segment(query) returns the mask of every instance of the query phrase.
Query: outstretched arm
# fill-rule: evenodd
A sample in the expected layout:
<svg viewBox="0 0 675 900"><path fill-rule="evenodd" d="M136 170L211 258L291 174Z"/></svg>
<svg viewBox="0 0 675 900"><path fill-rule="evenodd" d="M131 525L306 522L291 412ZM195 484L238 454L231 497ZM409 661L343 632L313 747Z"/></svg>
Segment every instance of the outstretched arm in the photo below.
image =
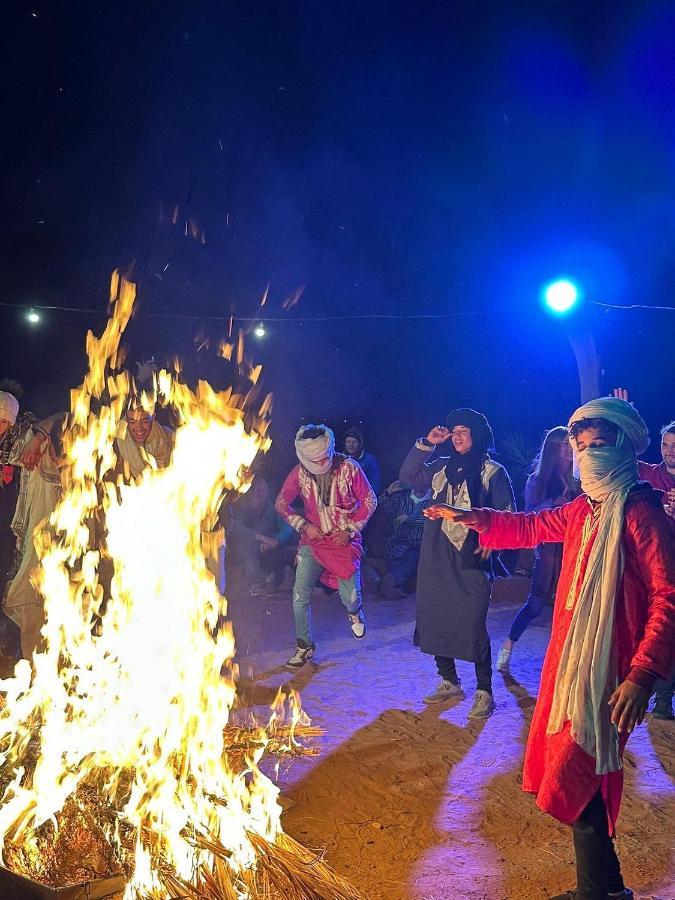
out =
<svg viewBox="0 0 675 900"><path fill-rule="evenodd" d="M553 510L547 510L537 513L516 513L480 508L465 510L459 509L443 504L436 504L424 510L424 515L429 519L446 518L459 522L479 532L481 546L490 549L515 549L535 546L540 543L549 542L558 543L564 540L567 522L567 505Z"/></svg>

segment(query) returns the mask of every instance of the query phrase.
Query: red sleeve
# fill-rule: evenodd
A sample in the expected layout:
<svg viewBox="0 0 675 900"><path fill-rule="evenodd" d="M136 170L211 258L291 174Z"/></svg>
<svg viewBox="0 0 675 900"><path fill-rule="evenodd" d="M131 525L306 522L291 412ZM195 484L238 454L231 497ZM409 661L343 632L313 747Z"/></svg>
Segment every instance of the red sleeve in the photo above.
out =
<svg viewBox="0 0 675 900"><path fill-rule="evenodd" d="M361 531L365 526L375 510L377 503L377 498L368 480L359 465L351 464L351 490L357 502L346 518L350 531Z"/></svg>
<svg viewBox="0 0 675 900"><path fill-rule="evenodd" d="M283 519L298 532L308 520L301 516L293 509L292 504L300 494L299 477L299 467L295 466L291 471L285 480L275 501L275 510Z"/></svg>
<svg viewBox="0 0 675 900"><path fill-rule="evenodd" d="M564 541L570 504L566 504L551 510L545 510L535 513L516 513L486 509L478 511L479 516L476 528L480 532L480 546L491 549L512 549L532 547L545 542L558 543Z"/></svg>
<svg viewBox="0 0 675 900"><path fill-rule="evenodd" d="M643 635L634 654L628 679L649 688L644 676L645 672L666 679L670 679L675 662L675 528L669 518L657 507L646 503L640 505L639 515L627 517L626 539L630 549L635 555L648 595L648 611Z"/></svg>

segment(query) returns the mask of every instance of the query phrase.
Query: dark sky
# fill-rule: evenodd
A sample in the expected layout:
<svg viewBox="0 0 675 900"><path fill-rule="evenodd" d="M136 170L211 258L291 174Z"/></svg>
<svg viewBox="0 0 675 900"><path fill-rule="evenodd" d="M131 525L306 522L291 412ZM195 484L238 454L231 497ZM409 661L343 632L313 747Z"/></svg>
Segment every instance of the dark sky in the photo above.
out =
<svg viewBox="0 0 675 900"><path fill-rule="evenodd" d="M1 308L0 370L25 382L28 403L41 413L66 404L68 388L81 377L85 329L102 327L110 271L118 265L139 281L139 312L128 335L132 359L151 352L161 360L179 351L192 371L224 377L214 360L194 353L195 333L220 337L224 323L148 316L252 315L269 282L268 316L283 317L253 349L275 398L275 434L283 447L299 421L358 419L393 473L408 443L458 404L485 410L499 436L515 430L536 439L543 428L561 422L579 401L575 362L562 326L540 311L538 292L544 282L563 273L582 280L589 300L675 306L675 8L672 3L566 2L302 2L36 2L3 5L1 298L4 303L60 305L97 310L102 314L46 312L39 327L31 328L17 309ZM675 312L603 310L589 306L584 325L594 332L606 370L604 389L627 384L653 430L673 416ZM297 322L297 318L372 314L454 314L446 319ZM282 301L303 285L302 299L286 313Z"/></svg>

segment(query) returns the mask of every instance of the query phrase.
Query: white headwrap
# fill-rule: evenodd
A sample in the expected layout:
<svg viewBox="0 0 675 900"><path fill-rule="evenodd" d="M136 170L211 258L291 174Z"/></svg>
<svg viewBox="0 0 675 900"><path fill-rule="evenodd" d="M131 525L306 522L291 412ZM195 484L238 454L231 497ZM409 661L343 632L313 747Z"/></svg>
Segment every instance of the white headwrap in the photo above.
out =
<svg viewBox="0 0 675 900"><path fill-rule="evenodd" d="M5 420L9 421L10 425L14 426L19 410L19 402L11 393L4 391L0 391L0 420Z"/></svg>
<svg viewBox="0 0 675 900"><path fill-rule="evenodd" d="M604 398L592 401L576 410L569 420L569 426L583 419L603 418L619 428L616 445L585 449L577 453L582 489L592 499L601 503L597 532L563 647L557 673L552 707L547 730L549 734L560 733L565 722L570 721L572 738L596 761L596 772L600 774L620 770L621 764L617 727L611 723L611 710L607 702L619 683L614 638L614 618L616 593L624 568L622 541L625 502L630 490L639 481L636 454L644 451L650 442L646 425L634 408L625 401L614 398Z"/></svg>
<svg viewBox="0 0 675 900"><path fill-rule="evenodd" d="M307 425L300 428L295 437L295 447L297 456L302 465L312 474L317 475L325 474L331 470L335 448L335 439L333 431L325 425ZM308 429L323 429L323 434L315 438L301 438ZM327 458L325 463L319 464L322 459Z"/></svg>

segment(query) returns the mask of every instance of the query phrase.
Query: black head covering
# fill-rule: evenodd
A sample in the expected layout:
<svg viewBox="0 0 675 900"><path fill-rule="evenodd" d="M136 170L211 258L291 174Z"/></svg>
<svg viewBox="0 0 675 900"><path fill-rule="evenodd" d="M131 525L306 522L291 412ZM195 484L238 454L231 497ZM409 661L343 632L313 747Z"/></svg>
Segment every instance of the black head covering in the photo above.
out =
<svg viewBox="0 0 675 900"><path fill-rule="evenodd" d="M364 437L362 432L357 426L352 426L345 432L342 439L343 445L347 437L352 437L356 439L359 443L359 453L364 447Z"/></svg>
<svg viewBox="0 0 675 900"><path fill-rule="evenodd" d="M450 431L457 425L470 428L473 442L473 449L479 448L484 455L494 448L494 436L488 421L484 415L470 408L461 408L450 411L445 422L447 427Z"/></svg>
<svg viewBox="0 0 675 900"><path fill-rule="evenodd" d="M462 426L470 428L473 445L470 451L463 455L456 452L450 443L449 457L445 467L445 472L449 483L456 487L466 481L472 506L480 506L481 482L481 472L483 464L494 444L494 438L492 430L485 416L470 408L462 408L451 411L448 415L446 421L447 428L451 431L456 426Z"/></svg>

